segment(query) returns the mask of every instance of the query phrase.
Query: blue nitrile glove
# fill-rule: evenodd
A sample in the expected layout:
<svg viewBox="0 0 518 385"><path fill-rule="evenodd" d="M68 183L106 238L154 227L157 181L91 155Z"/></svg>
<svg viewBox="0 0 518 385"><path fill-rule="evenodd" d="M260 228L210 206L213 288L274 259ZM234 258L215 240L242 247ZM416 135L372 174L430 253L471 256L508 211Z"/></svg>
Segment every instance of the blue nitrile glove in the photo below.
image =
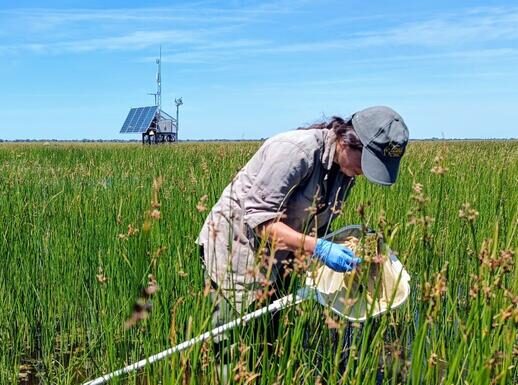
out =
<svg viewBox="0 0 518 385"><path fill-rule="evenodd" d="M351 272L361 261L361 259L355 256L354 252L349 248L345 246L322 239L318 239L314 251L313 256L322 262L331 269L338 272Z"/></svg>

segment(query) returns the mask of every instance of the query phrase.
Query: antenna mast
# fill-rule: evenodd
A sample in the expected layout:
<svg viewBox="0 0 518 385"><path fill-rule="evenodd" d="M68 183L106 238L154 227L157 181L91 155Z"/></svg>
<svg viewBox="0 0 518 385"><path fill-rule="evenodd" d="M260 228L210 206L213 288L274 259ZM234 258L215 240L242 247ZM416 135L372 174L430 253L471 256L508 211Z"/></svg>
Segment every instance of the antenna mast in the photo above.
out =
<svg viewBox="0 0 518 385"><path fill-rule="evenodd" d="M159 108L160 111L161 109L161 45L160 47L160 55L158 59L156 61L157 67L158 65L157 74L157 85L156 100L156 104Z"/></svg>

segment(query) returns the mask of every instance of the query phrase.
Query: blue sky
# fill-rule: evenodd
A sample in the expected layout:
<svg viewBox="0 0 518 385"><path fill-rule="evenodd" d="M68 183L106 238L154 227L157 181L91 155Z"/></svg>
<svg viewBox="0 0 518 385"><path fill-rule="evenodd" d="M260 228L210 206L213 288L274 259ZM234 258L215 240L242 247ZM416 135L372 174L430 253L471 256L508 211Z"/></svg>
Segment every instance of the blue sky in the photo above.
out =
<svg viewBox="0 0 518 385"><path fill-rule="evenodd" d="M130 139L139 137L118 133L130 107L153 105L153 97L146 94L155 91L155 59L162 44L162 87L164 111L175 113L174 97L183 97L184 103L180 110L180 139L251 139L265 137L334 115L347 115L370 105L388 105L400 112L409 127L412 138L465 138L518 137L518 4L514 1L306 1L122 1L55 1L1 0L0 8L0 139L99 139Z"/></svg>

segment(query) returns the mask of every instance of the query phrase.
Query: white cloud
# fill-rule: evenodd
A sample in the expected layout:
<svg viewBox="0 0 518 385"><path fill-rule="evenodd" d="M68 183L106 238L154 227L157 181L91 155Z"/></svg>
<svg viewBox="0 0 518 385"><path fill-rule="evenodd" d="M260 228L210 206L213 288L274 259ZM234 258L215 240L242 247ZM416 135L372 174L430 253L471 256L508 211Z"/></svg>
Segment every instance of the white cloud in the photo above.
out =
<svg viewBox="0 0 518 385"><path fill-rule="evenodd" d="M476 51L481 55L496 53L486 50L486 43L499 43L499 55L514 54L512 50L501 48L502 44L515 43L518 38L518 7L497 7L475 8L452 14L435 15L408 22L399 20L397 25L388 27L381 24L375 29L353 31L349 36L330 39L318 38L313 41L297 41L296 36L286 39L272 35L269 40L254 38L246 34L252 24L269 20L277 15L290 15L305 3L290 0L277 3L269 3L241 8L217 8L206 2L195 5L165 8L154 8L107 10L47 10L43 9L0 11L0 19L10 20L6 27L15 32L20 25L27 29L40 32L0 45L0 52L27 50L40 53L86 52L108 50L136 50L167 43L172 51L164 55L164 60L183 63L198 63L231 60L238 56L302 54L361 49L365 50L389 47L420 48L445 52L426 52L433 57L452 56L448 51L456 47L462 47L465 54L471 49L471 59L478 57ZM372 18L379 20L380 14ZM418 54L412 59L420 59ZM9 36L17 36L16 32ZM294 42L281 43L290 40Z"/></svg>
<svg viewBox="0 0 518 385"><path fill-rule="evenodd" d="M101 23L117 25L127 24L131 26L160 25L175 23L189 25L196 27L203 25L256 22L280 14L295 13L299 5L305 3L302 1L262 2L258 5L243 7L214 7L209 1L191 2L178 6L160 7L107 9L100 10L94 9L51 9L41 8L0 10L0 19L13 20L10 26L22 25L26 29L44 31L52 31L66 26L74 28L81 24L92 24Z"/></svg>
<svg viewBox="0 0 518 385"><path fill-rule="evenodd" d="M505 13L498 9L492 11L488 9L484 12L475 12L468 10L464 13L445 17L438 17L423 21L408 23L380 33L367 34L359 38L364 38L367 44L371 38L373 44L388 43L399 45L447 46L471 43L479 43L494 40L503 40L508 41L518 38L518 8L511 8Z"/></svg>

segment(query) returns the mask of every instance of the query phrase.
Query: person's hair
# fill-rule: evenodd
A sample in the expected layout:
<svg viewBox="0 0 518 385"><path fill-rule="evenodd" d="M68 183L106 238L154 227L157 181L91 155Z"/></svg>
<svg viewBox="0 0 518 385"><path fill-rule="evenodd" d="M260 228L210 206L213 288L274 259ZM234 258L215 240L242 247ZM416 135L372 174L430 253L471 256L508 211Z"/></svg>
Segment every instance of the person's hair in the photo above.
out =
<svg viewBox="0 0 518 385"><path fill-rule="evenodd" d="M299 127L298 130L319 129L324 129L333 130L338 138L345 144L352 148L358 149L362 149L363 145L358 136L353 126L351 121L346 121L342 118L337 116L333 116L330 120L325 122L317 123L304 127Z"/></svg>

